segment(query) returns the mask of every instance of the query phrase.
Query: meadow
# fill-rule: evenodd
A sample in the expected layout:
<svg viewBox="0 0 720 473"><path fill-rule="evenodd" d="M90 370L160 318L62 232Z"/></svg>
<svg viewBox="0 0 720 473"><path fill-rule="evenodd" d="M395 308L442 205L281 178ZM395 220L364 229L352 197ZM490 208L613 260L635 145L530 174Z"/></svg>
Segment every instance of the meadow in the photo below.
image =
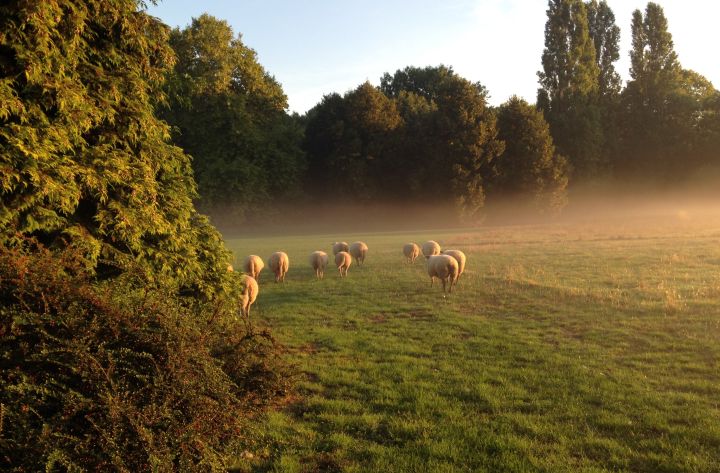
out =
<svg viewBox="0 0 720 473"><path fill-rule="evenodd" d="M285 284L275 284L267 267L260 277L260 294L251 316L257 329L268 327L285 347L287 359L296 367L295 391L257 425L257 446L238 457L238 471L352 471L653 472L720 472L720 218L680 215L566 224L499 226L471 229L253 237L226 240L239 261L252 252L265 258L280 248L290 255L290 269ZM406 265L400 249L407 240L420 243L432 237L445 248L461 249L469 256L466 270L454 292L444 297L437 284L431 289L423 258ZM335 240L365 240L370 249L365 266L353 265L343 281L331 262L323 280L316 280L306 258L315 249L328 251Z"/></svg>

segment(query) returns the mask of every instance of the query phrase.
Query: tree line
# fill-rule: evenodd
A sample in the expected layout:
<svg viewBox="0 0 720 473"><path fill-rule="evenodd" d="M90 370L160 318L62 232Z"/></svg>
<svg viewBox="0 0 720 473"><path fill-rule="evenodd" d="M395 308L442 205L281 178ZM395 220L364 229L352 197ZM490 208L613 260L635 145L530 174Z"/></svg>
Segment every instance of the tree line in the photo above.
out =
<svg viewBox="0 0 720 473"><path fill-rule="evenodd" d="M571 161L574 179L580 181L607 174L624 180L647 179L668 182L690 175L703 167L720 164L718 90L698 72L681 68L662 7L650 1L644 11L637 10L633 13L631 29L632 41L630 79L624 89L613 63L619 59L619 29L615 23L613 12L605 2L555 0L549 2L545 41L537 103L549 123L557 149Z"/></svg>
<svg viewBox="0 0 720 473"><path fill-rule="evenodd" d="M633 14L630 79L624 88L614 65L619 58L620 29L606 1L549 0L536 104L514 97L498 107L489 106L487 88L457 75L450 66L410 67L384 74L378 87L366 82L343 94L330 93L303 116L286 114L287 101L280 86L260 64L254 51L246 46L226 22L207 15L194 19L188 27L172 31L171 42L179 60L167 84L170 99L161 116L175 127L174 141L191 155L200 196L199 207L208 212L232 209L237 217L250 217L277 202L319 200L329 196L361 203L416 202L453 203L460 214L472 218L494 203L509 198L539 212L556 212L567 203L569 189L596 180L609 179L629 184L638 180L669 184L720 163L720 93L700 73L681 68L661 5L651 2Z"/></svg>

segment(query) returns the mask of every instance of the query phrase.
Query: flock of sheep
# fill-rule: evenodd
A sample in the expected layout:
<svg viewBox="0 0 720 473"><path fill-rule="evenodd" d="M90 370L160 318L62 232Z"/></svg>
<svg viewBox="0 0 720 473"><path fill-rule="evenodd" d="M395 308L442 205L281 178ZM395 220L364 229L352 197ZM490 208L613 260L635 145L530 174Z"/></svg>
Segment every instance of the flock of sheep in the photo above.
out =
<svg viewBox="0 0 720 473"><path fill-rule="evenodd" d="M427 261L427 270L433 286L435 277L442 281L443 292L452 292L452 288L457 282L465 267L466 257L462 250L449 250L441 251L441 246L436 242L431 240L424 243L421 247L412 242L403 245L403 252L409 264L414 262L421 252ZM248 255L243 262L244 281L241 299L241 314L249 317L250 308L255 301L259 291L257 280L261 271L265 266L263 261L258 255ZM332 249L341 279L346 276L354 258L359 266L364 263L369 248L363 241L357 241L349 245L345 242L333 242ZM289 257L285 252L279 251L272 254L268 259L268 265L275 276L275 282L284 282L286 274L289 268ZM329 260L327 252L319 250L311 253L308 261L315 272L317 279L323 279L325 269ZM228 264L228 271L233 271L233 267Z"/></svg>

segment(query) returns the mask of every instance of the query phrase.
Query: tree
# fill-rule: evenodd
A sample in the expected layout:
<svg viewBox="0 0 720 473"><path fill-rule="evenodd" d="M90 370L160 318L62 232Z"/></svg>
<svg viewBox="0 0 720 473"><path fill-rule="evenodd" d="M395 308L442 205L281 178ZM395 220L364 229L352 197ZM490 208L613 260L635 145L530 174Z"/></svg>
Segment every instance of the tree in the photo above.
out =
<svg viewBox="0 0 720 473"><path fill-rule="evenodd" d="M356 89L345 96L347 131L351 130L356 137L351 140L357 144L358 148L353 152L348 153L345 169L341 171L346 177L350 177L351 189L355 190L356 195L368 195L384 196L391 192L384 184L392 171L392 142L395 130L400 126L402 121L394 102L373 86L369 82L365 82Z"/></svg>
<svg viewBox="0 0 720 473"><path fill-rule="evenodd" d="M188 156L168 142L169 127L154 115L154 106L163 96L161 88L167 69L172 66L173 54L167 43L168 33L164 26L147 15L137 12L134 0L93 1L78 5L68 0L55 2L30 1L22 7L13 3L0 6L0 28L3 46L0 50L0 162L3 168L0 214L0 237L6 245L19 235L34 236L51 247L81 246L89 267L112 272L114 266L133 260L145 262L157 280L166 277L209 290L219 281L217 269L224 267L227 255L215 230L192 207L195 188Z"/></svg>
<svg viewBox="0 0 720 473"><path fill-rule="evenodd" d="M407 67L401 70L398 70L392 75L385 73L381 79L380 89L387 95L393 98L397 98L404 92L409 93L413 93L430 101L436 101L443 95L446 85L451 82L457 80L465 80L458 76L451 67L441 65L436 67L427 67L423 68L415 67ZM483 98L487 98L487 90L479 83L472 84Z"/></svg>
<svg viewBox="0 0 720 473"><path fill-rule="evenodd" d="M545 47L542 57L543 70L538 73L541 88L538 92L538 105L543 110L551 128L553 136L560 152L568 157L578 177L593 177L606 165L601 160L602 132L600 111L597 104L600 70L596 58L596 48L590 35L586 5L580 0L549 0L547 14L548 18L545 29Z"/></svg>
<svg viewBox="0 0 720 473"><path fill-rule="evenodd" d="M618 95L621 89L621 79L615 68L614 64L619 58L619 46L620 30L615 21L614 13L605 0L593 0L586 2L589 33L595 47L595 58L599 70L598 81L599 93L601 97L613 97Z"/></svg>
<svg viewBox="0 0 720 473"><path fill-rule="evenodd" d="M703 106L701 111L698 116L698 129L697 152L701 166L711 166L716 168L720 167L720 92L714 89L714 92L703 100Z"/></svg>
<svg viewBox="0 0 720 473"><path fill-rule="evenodd" d="M632 49L630 53L631 63L631 68L630 72L632 88L636 88L639 95L646 101L648 108L655 111L662 112L662 108L665 104L664 98L674 90L680 81L681 68L668 27L668 23L663 10L657 3L649 2L646 8L644 17L640 10L634 10L632 24Z"/></svg>
<svg viewBox="0 0 720 473"><path fill-rule="evenodd" d="M619 58L619 45L620 29L615 23L614 13L604 0L592 0L586 3L588 14L589 34L595 46L595 52L596 62L599 68L597 105L602 133L599 161L604 166L612 167L618 154L620 130L619 123L619 100L621 88L621 79L615 68L614 64Z"/></svg>
<svg viewBox="0 0 720 473"><path fill-rule="evenodd" d="M163 95L161 87L174 58L166 27L138 8L143 3L133 0L31 0L0 3L0 292L0 470L7 471L225 471L238 440L247 437L247 417L278 395L272 338L250 333L233 311L242 286L238 275L226 271L229 255L218 232L194 208L195 185L188 156L169 142L170 128L153 113Z"/></svg>
<svg viewBox="0 0 720 473"><path fill-rule="evenodd" d="M497 177L493 180L490 196L494 199L508 198L529 205L538 211L559 211L567 202L566 189L568 181L566 159L556 153L549 127L542 114L537 108L514 96L498 108L498 138L505 142L505 150L496 160Z"/></svg>
<svg viewBox="0 0 720 473"><path fill-rule="evenodd" d="M388 186L395 191L398 198L405 197L417 202L421 202L435 198L426 190L431 181L431 176L438 163L438 158L444 146L439 135L440 130L436 123L439 117L437 102L410 91L400 90L396 99L398 111L403 120L403 125L398 133L393 162L395 170L388 176L394 176L395 180Z"/></svg>
<svg viewBox="0 0 720 473"><path fill-rule="evenodd" d="M680 83L676 92L671 96L668 111L668 133L672 138L675 145L675 153L670 164L671 173L677 176L695 173L700 169L720 164L720 129L718 119L718 99L720 93L707 78L692 70L682 69L680 75Z"/></svg>
<svg viewBox="0 0 720 473"><path fill-rule="evenodd" d="M421 165L425 168L419 187L425 196L436 201L450 200L454 203L462 216L472 218L478 215L484 204L485 196L484 181L492 175L492 161L502 152L503 144L497 138L496 119L486 102L487 92L481 84L471 82L459 76L451 68L439 67L416 68L410 67L398 71L392 76L385 74L382 79L380 88L386 95L404 102L400 109L411 113L403 119L418 129L419 135L406 135L406 139L422 139L427 145L421 157L415 161L415 156L404 153L405 169L412 169L414 165ZM427 189L437 189L438 181L450 184L450 192L439 195ZM405 140L399 147L407 149L418 149ZM421 119L417 112L423 111L429 114Z"/></svg>
<svg viewBox="0 0 720 473"><path fill-rule="evenodd" d="M319 197L326 197L328 193L337 196L351 196L365 201L377 200L387 194L383 185L389 163L393 133L400 125L401 119L396 109L395 103L366 81L343 97L336 94L324 97L323 101L307 114L306 147L308 151L310 176Z"/></svg>
<svg viewBox="0 0 720 473"><path fill-rule="evenodd" d="M545 47L542 57L543 71L539 72L540 84L552 102L552 106L559 111L571 105L569 100L574 95L588 95L597 91L599 71L596 61L594 45L590 36L586 7L582 2L575 0L549 0L547 13L548 19L545 29Z"/></svg>
<svg viewBox="0 0 720 473"><path fill-rule="evenodd" d="M689 151L684 140L679 135L688 134L681 129L690 124L687 119L687 106L680 106L681 91L683 84L683 72L674 49L672 37L668 29L668 23L660 6L651 2L647 4L644 16L640 10L634 10L632 22L631 78L622 96L624 123L623 147L625 159L624 168L636 175L652 174L670 176L684 167L678 159Z"/></svg>
<svg viewBox="0 0 720 473"><path fill-rule="evenodd" d="M175 143L193 156L193 168L199 191L201 208L211 212L216 209L229 210L241 220L247 212L257 211L271 202L299 194L299 182L305 165L301 149L302 132L285 112L287 100L279 84L259 65L256 52L246 46L225 21L203 14L184 29L173 30L170 41L179 59L168 81L169 103L162 116L179 131L174 136Z"/></svg>
<svg viewBox="0 0 720 473"><path fill-rule="evenodd" d="M344 130L345 126L344 117L344 101L341 95L335 93L325 95L317 105L308 111L305 117L305 134L303 146L308 158L308 168L305 179L307 188L317 197L322 197L327 194L327 188L333 184L330 179L331 173L331 163L336 152L343 144Z"/></svg>

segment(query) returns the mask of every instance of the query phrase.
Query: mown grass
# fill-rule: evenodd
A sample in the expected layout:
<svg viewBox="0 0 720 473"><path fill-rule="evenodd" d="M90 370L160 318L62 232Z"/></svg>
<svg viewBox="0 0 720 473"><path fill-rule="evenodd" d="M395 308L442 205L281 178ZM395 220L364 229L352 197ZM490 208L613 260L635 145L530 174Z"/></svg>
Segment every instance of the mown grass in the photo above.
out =
<svg viewBox="0 0 720 473"><path fill-rule="evenodd" d="M648 220L629 225L611 221L605 224L499 227L462 231L254 238L228 241L239 260L250 252L266 257L280 248L288 252L291 263L286 284L275 284L267 269L260 277L260 293L253 315L256 324L270 326L298 369L297 392L257 430L258 447L237 460L239 471L566 471L703 472L720 471L720 221ZM444 298L438 286L430 288L423 261L405 265L401 251L403 242L437 239L444 248L459 248L468 254L468 266L455 292ZM348 278L341 280L332 266L322 281L315 280L306 258L318 248L330 252L330 244L336 240L366 240L370 249L365 267L351 266Z"/></svg>

